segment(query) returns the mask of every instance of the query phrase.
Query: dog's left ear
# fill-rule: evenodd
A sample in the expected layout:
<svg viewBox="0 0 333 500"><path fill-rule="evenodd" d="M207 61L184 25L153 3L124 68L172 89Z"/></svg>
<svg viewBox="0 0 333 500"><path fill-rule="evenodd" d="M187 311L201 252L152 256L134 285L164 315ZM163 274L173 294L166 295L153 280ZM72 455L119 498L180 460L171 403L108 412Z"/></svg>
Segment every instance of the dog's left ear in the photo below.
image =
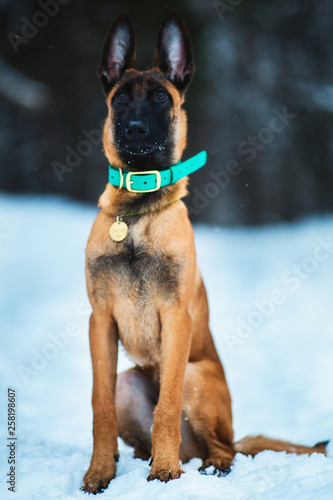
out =
<svg viewBox="0 0 333 500"><path fill-rule="evenodd" d="M112 24L105 39L103 47L102 58L98 70L98 74L106 94L108 94L117 81L121 78L123 74L126 70L135 66L135 37L132 25L129 18L125 13L121 13Z"/></svg>
<svg viewBox="0 0 333 500"><path fill-rule="evenodd" d="M176 10L171 10L164 20L159 31L154 61L154 66L157 66L180 92L185 92L192 78L195 71L195 67L192 56L192 47L190 37L187 29L182 19Z"/></svg>

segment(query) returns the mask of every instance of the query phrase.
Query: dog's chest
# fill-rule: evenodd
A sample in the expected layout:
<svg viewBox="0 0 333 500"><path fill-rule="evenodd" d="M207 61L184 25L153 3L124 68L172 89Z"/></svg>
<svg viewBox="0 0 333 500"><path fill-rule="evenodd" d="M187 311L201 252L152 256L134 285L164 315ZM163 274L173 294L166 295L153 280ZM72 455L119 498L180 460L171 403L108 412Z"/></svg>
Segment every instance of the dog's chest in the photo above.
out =
<svg viewBox="0 0 333 500"><path fill-rule="evenodd" d="M157 251L153 252L148 245L136 244L131 239L107 254L88 259L87 261L93 293L97 299L110 303L112 307L113 314L117 323L121 342L129 355L136 363L144 365L158 363L159 359L161 326L159 312L159 307L166 302L171 304L177 298L181 269L180 262L173 256Z"/></svg>
<svg viewBox="0 0 333 500"><path fill-rule="evenodd" d="M88 257L87 261L93 292L97 295L107 298L112 294L118 294L124 298L130 296L141 301L150 297L152 293L156 293L167 300L172 299L177 292L180 274L180 264L176 257L157 250L153 251L148 245L140 244L136 244L130 239L119 248L113 249L108 253L92 257Z"/></svg>
<svg viewBox="0 0 333 500"><path fill-rule="evenodd" d="M137 364L143 366L159 364L160 356L161 325L158 311L154 303L150 301L144 304L141 304L130 299L115 297L114 306L114 315L117 323L120 340L125 350L131 359Z"/></svg>

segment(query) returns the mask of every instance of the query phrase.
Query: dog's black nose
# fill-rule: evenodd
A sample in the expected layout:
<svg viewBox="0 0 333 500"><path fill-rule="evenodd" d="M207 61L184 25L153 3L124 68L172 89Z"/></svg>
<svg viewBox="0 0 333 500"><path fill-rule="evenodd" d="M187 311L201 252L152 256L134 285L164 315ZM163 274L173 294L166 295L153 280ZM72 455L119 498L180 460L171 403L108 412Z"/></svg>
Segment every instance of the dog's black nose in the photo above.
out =
<svg viewBox="0 0 333 500"><path fill-rule="evenodd" d="M130 139L134 139L143 138L147 136L149 131L149 128L147 123L146 123L142 120L131 120L128 124L125 130L125 135Z"/></svg>

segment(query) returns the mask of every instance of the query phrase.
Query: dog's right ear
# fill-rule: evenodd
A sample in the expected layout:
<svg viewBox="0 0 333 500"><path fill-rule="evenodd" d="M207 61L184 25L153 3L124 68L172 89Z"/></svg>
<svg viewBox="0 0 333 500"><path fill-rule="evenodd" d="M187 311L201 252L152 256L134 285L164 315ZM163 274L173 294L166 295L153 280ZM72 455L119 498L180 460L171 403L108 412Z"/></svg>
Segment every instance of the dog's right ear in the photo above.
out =
<svg viewBox="0 0 333 500"><path fill-rule="evenodd" d="M135 66L135 37L132 25L127 14L121 13L112 24L105 39L103 47L102 58L98 70L98 75L101 81L103 87L106 94L108 94L117 81L121 78L123 74L126 70Z"/></svg>
<svg viewBox="0 0 333 500"><path fill-rule="evenodd" d="M177 11L172 9L167 15L162 24L159 31L154 61L154 66L158 67L177 89L181 92L185 92L192 79L195 69L194 62L192 56L192 45L188 31L182 19Z"/></svg>

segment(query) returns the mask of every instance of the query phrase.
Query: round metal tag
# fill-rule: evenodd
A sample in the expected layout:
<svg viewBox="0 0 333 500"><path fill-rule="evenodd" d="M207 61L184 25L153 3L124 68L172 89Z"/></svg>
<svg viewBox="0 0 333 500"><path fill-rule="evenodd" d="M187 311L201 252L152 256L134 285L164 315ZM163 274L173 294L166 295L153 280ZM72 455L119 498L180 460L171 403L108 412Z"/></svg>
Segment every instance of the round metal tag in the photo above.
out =
<svg viewBox="0 0 333 500"><path fill-rule="evenodd" d="M128 231L128 226L123 222L114 222L111 226L109 232L110 238L114 241L118 242L122 241L126 238Z"/></svg>

